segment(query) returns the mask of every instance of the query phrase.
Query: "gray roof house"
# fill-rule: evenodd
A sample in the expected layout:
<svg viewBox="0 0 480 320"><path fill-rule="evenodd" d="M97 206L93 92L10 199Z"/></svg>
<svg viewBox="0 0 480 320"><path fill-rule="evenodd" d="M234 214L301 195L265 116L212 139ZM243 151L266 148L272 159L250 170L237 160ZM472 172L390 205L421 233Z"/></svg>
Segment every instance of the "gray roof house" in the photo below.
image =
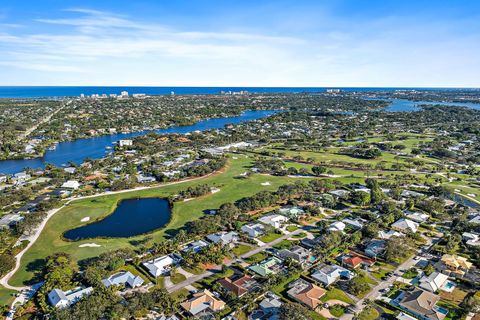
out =
<svg viewBox="0 0 480 320"><path fill-rule="evenodd" d="M312 278L322 283L327 286L335 282L340 278L347 279L352 279L355 275L354 273L340 266L336 265L325 265L317 269L316 269L312 275L311 274Z"/></svg>
<svg viewBox="0 0 480 320"><path fill-rule="evenodd" d="M128 272L123 272L117 273L108 277L108 278L103 279L102 282L106 287L109 287L113 285L119 285L124 286L128 285L129 287L134 288L140 286L144 283L144 280L139 276L134 276L131 272L127 271Z"/></svg>
<svg viewBox="0 0 480 320"><path fill-rule="evenodd" d="M63 308L75 303L83 297L92 293L94 288L90 287L86 288L79 287L65 292L59 289L53 289L48 295L48 299L51 305L58 308Z"/></svg>
<svg viewBox="0 0 480 320"><path fill-rule="evenodd" d="M214 243L218 243L221 242L225 245L227 245L235 243L238 241L238 235L236 232L230 231L232 232L221 232L208 235L206 238L210 241Z"/></svg>

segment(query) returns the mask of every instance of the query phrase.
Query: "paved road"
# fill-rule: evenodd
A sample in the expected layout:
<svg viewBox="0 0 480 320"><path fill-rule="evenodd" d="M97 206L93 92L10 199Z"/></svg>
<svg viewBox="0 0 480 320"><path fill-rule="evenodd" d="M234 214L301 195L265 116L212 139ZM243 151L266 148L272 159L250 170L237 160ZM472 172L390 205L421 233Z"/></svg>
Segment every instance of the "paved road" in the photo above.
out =
<svg viewBox="0 0 480 320"><path fill-rule="evenodd" d="M18 306L22 305L34 296L34 295L43 284L43 282L42 282L35 284L23 291L17 296L13 302L10 310L5 319L6 320L13 320L14 315Z"/></svg>
<svg viewBox="0 0 480 320"><path fill-rule="evenodd" d="M412 257L397 267L396 271L393 271L393 275L386 280L382 281L376 286L363 298L357 301L354 306L353 310L357 313L361 312L365 307L364 303L366 299L374 300L378 298L381 294L381 292L387 288L395 282L396 278L403 275L405 271L409 269L415 265L419 261L414 259L417 254ZM422 251L429 251L433 245L441 239L437 239L433 242L432 239L428 238L427 243L423 245L421 250L418 250L418 253ZM350 313L346 313L339 319L344 320L348 320L352 319L354 315Z"/></svg>
<svg viewBox="0 0 480 320"><path fill-rule="evenodd" d="M236 262L240 261L272 247L273 246L288 238L298 234L305 231L301 228L289 233L284 235L271 242L267 243L256 248L240 256L238 259L234 259L223 265L229 266ZM214 274L214 272L210 271L203 272L204 273L190 277L182 282L168 288L166 289L169 293L177 291L196 282L201 280Z"/></svg>

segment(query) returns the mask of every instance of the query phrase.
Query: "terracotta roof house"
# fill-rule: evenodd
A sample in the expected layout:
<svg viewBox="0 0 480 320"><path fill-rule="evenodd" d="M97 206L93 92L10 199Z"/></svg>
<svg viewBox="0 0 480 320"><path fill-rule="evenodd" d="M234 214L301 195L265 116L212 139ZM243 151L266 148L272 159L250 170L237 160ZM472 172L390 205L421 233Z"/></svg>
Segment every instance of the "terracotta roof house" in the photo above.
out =
<svg viewBox="0 0 480 320"><path fill-rule="evenodd" d="M443 320L448 312L448 311L442 308L435 306L440 299L440 297L432 293L417 288L412 291L406 293L403 297L399 303L400 307L412 314L416 317L423 320Z"/></svg>
<svg viewBox="0 0 480 320"><path fill-rule="evenodd" d="M468 271L472 267L472 263L468 261L467 258L455 255L444 254L441 259L436 265L437 269L443 272L447 273L451 276L456 277L463 277Z"/></svg>
<svg viewBox="0 0 480 320"><path fill-rule="evenodd" d="M360 254L354 253L350 253L341 256L337 258L342 264L344 266L349 267L353 269L355 269L359 267L366 268L374 264L375 261L367 257L359 255Z"/></svg>
<svg viewBox="0 0 480 320"><path fill-rule="evenodd" d="M248 292L258 288L258 282L251 277L247 275L239 275L241 276L236 276L229 278L224 278L219 280L218 282L222 287L228 291L232 292L235 296L240 297Z"/></svg>
<svg viewBox="0 0 480 320"><path fill-rule="evenodd" d="M317 285L313 284L302 279L299 279L289 285L289 289L287 292L288 296L297 301L305 305L314 310L322 303L320 299L326 294L326 290L317 286Z"/></svg>
<svg viewBox="0 0 480 320"><path fill-rule="evenodd" d="M205 289L194 294L192 298L182 303L181 304L182 308L194 316L200 316L205 315L216 312L222 310L225 306L225 302L224 302L213 295L213 293Z"/></svg>

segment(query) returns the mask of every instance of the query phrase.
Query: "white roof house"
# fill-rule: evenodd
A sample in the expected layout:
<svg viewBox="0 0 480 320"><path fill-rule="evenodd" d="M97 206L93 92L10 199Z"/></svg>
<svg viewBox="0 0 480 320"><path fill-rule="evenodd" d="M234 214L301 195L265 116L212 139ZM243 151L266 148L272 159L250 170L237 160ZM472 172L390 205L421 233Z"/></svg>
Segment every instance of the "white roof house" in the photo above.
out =
<svg viewBox="0 0 480 320"><path fill-rule="evenodd" d="M214 243L220 243L220 241L223 245L227 245L232 243L236 243L238 240L238 235L236 232L230 231L232 232L221 232L208 235L206 238L210 241Z"/></svg>
<svg viewBox="0 0 480 320"><path fill-rule="evenodd" d="M0 219L0 228L4 228L12 226L16 224L24 219L25 218L17 214L8 214L3 216Z"/></svg>
<svg viewBox="0 0 480 320"><path fill-rule="evenodd" d="M411 232L416 233L418 229L419 225L418 223L411 220L402 218L403 219L400 219L391 225L392 229L395 229L399 231L406 232Z"/></svg>
<svg viewBox="0 0 480 320"><path fill-rule="evenodd" d="M79 188L80 187L80 183L78 181L74 180L68 180L68 181L62 184L61 188L67 189L71 189L75 190Z"/></svg>
<svg viewBox="0 0 480 320"><path fill-rule="evenodd" d="M108 278L103 279L102 282L106 287L109 287L113 285L120 285L125 286L127 285L133 288L137 287L142 285L144 281L140 276L134 276L131 272L127 271L128 272L123 272L117 273L108 277Z"/></svg>
<svg viewBox="0 0 480 320"><path fill-rule="evenodd" d="M48 299L50 304L55 307L59 308L63 308L68 306L76 302L85 296L90 294L94 291L92 287L84 288L79 287L65 292L59 289L53 289L48 295Z"/></svg>
<svg viewBox="0 0 480 320"><path fill-rule="evenodd" d="M189 243L182 247L181 251L185 253L188 252L192 252L196 253L200 252L203 248L208 246L209 244L205 241L201 240L197 240Z"/></svg>
<svg viewBox="0 0 480 320"><path fill-rule="evenodd" d="M442 273L438 272L434 272L428 276L429 277L425 276L420 279L420 283L419 286L424 289L431 292L435 292L439 290L448 280L448 276Z"/></svg>
<svg viewBox="0 0 480 320"><path fill-rule="evenodd" d="M248 224L241 227L241 231L248 234L250 237L254 238L259 236L263 234L265 230L265 228L262 224L258 223L254 224Z"/></svg>
<svg viewBox="0 0 480 320"><path fill-rule="evenodd" d="M480 214L477 215L473 217L473 218L469 220L469 223L476 224L480 224Z"/></svg>
<svg viewBox="0 0 480 320"><path fill-rule="evenodd" d="M425 222L431 217L427 214L418 212L407 212L405 213L407 218L416 222L421 223Z"/></svg>
<svg viewBox="0 0 480 320"><path fill-rule="evenodd" d="M133 145L133 141L131 140L127 140L128 139L124 140L119 140L118 143L120 147L127 146L131 146Z"/></svg>
<svg viewBox="0 0 480 320"><path fill-rule="evenodd" d="M474 233L464 232L462 235L462 237L465 242L468 246L474 246L472 247L480 246L480 237L478 234Z"/></svg>
<svg viewBox="0 0 480 320"><path fill-rule="evenodd" d="M275 228L280 228L284 222L288 221L288 218L282 215L278 214L274 214L272 215L267 215L260 218L258 220L263 223L269 225L273 226Z"/></svg>
<svg viewBox="0 0 480 320"><path fill-rule="evenodd" d="M344 268L337 265L327 265L315 270L313 274L312 273L312 278L326 285L327 286L335 282L341 278L350 279L354 277L354 273Z"/></svg>
<svg viewBox="0 0 480 320"><path fill-rule="evenodd" d="M387 240L394 236L399 237L403 236L405 235L399 232L394 230L390 230L386 231L381 230L380 232L379 230L377 237L380 239Z"/></svg>
<svg viewBox="0 0 480 320"><path fill-rule="evenodd" d="M328 229L330 231L339 231L343 232L343 231L346 227L345 223L340 221L336 221L330 225Z"/></svg>
<svg viewBox="0 0 480 320"><path fill-rule="evenodd" d="M160 257L144 262L143 261L143 266L147 269L152 276L157 277L162 275L168 272L170 268L169 268L174 262L174 260L168 255Z"/></svg>

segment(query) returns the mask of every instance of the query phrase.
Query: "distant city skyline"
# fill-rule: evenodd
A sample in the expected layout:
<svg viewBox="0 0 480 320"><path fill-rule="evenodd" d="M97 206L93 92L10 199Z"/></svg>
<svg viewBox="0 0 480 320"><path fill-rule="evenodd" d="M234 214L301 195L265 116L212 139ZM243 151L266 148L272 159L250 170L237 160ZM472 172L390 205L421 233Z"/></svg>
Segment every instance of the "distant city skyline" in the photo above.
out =
<svg viewBox="0 0 480 320"><path fill-rule="evenodd" d="M338 87L479 87L480 55L480 4L474 1L355 1L351 0L325 1L189 1L160 2L151 0L132 1L38 1L28 0L4 3L0 9L0 85L135 86Z"/></svg>

